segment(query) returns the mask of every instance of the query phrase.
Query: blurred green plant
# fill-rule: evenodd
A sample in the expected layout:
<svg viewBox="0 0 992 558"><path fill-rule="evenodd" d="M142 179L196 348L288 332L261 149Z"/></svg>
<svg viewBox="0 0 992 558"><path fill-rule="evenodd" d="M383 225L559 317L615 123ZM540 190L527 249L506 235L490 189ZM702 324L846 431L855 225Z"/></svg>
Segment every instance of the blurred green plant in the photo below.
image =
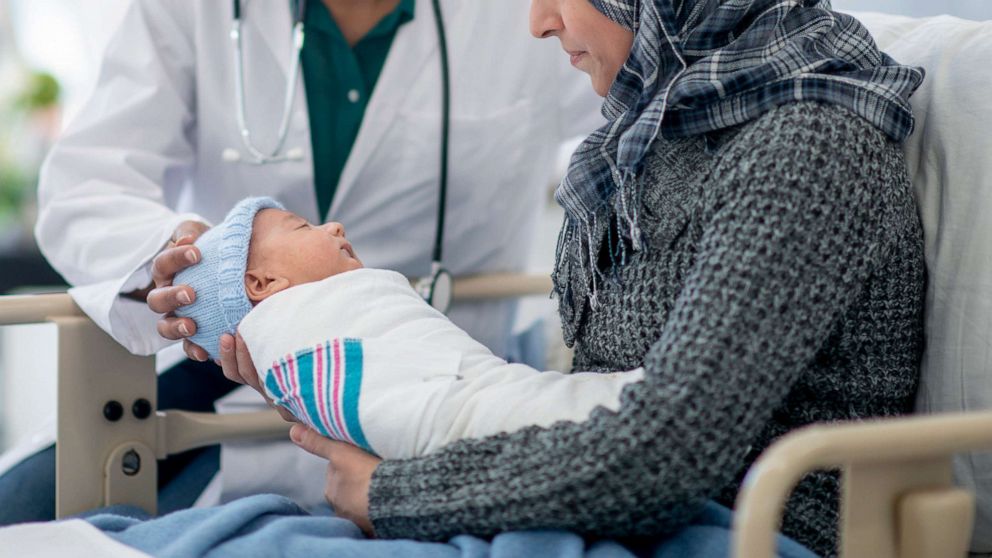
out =
<svg viewBox="0 0 992 558"><path fill-rule="evenodd" d="M28 113L53 107L58 103L61 91L61 87L55 77L46 72L37 71L29 74L26 85L21 93L16 96L13 104L15 110Z"/></svg>
<svg viewBox="0 0 992 558"><path fill-rule="evenodd" d="M39 71L28 71L21 86L0 105L0 224L17 219L26 201L34 195L38 174L38 166L43 153L35 153L30 150L39 151L47 148L42 131L35 117L58 106L62 89L55 77L48 73Z"/></svg>
<svg viewBox="0 0 992 558"><path fill-rule="evenodd" d="M0 220L6 217L8 218L17 213L22 206L32 184L32 178L15 165L10 165L0 162Z"/></svg>

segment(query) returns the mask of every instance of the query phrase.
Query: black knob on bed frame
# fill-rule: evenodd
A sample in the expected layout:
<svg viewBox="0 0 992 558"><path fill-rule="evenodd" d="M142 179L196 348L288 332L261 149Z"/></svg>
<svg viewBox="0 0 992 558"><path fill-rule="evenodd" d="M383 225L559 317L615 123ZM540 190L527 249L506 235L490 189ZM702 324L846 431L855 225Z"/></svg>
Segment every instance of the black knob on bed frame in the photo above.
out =
<svg viewBox="0 0 992 558"><path fill-rule="evenodd" d="M132 413L138 420L143 420L149 417L152 412L152 405L146 398L139 398L132 404Z"/></svg>
<svg viewBox="0 0 992 558"><path fill-rule="evenodd" d="M122 472L128 476L133 476L140 472L141 468L141 459L139 454L135 450L131 449L124 454L122 458Z"/></svg>
<svg viewBox="0 0 992 558"><path fill-rule="evenodd" d="M123 405L119 402L115 400L111 400L104 405L103 410L103 415L108 421L115 422L119 420L123 417L124 411Z"/></svg>

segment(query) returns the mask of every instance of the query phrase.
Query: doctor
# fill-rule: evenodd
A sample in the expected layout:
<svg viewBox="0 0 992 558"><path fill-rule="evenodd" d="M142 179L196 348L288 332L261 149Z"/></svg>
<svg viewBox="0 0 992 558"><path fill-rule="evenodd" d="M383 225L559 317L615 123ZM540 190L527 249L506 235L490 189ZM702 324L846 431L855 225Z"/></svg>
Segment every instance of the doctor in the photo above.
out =
<svg viewBox="0 0 992 558"><path fill-rule="evenodd" d="M162 315L196 296L188 287L170 285L175 271L200 257L188 244L245 196L270 195L313 222L342 221L367 264L421 277L429 272L437 216L443 93L438 34L431 0L259 0L227 2L133 0L107 50L95 92L49 156L42 173L37 238L43 253L73 286L74 300L107 332L134 353L151 354L192 333L196 325ZM557 148L566 139L589 132L599 124L599 101L581 77L562 62L555 47L527 35L527 0L441 0L451 77L449 179L443 262L453 275L523 270ZM223 458L243 468L224 471L224 498L258 490L275 491L314 502L321 501L324 464L285 443L286 451L269 448L254 457ZM50 447L0 475L0 523L49 518L54 492L54 450ZM160 376L160 406L203 410L232 388L214 364L186 361ZM191 505L218 465L215 451L179 457L161 468L160 484L179 484L161 510ZM514 307L509 302L452 306L451 319L499 353L505 352ZM266 468L290 468L310 482L291 486L266 486ZM300 75L295 75L294 25L304 27ZM241 64L237 64L231 25L237 13L241 21ZM243 98L237 93L237 70L243 70ZM186 345L187 355L201 361L197 346ZM255 151L275 158L261 165Z"/></svg>

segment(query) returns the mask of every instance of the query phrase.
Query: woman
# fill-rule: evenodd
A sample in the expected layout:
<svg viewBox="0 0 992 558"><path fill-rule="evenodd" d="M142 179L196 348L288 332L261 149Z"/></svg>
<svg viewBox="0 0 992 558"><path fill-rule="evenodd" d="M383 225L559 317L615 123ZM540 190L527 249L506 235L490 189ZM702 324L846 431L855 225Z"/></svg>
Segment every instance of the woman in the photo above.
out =
<svg viewBox="0 0 992 558"><path fill-rule="evenodd" d="M556 196L566 211L554 278L566 339L576 347L575 369L609 371L645 367L645 380L626 388L619 411L597 410L588 420L456 444L429 458L383 462L295 426L292 435L299 445L330 460L326 495L337 510L384 538L441 539L462 532L483 535L514 529L558 528L607 537L667 534L686 524L709 498L732 505L744 472L763 449L786 432L810 423L902 414L911 411L922 347L923 256L922 233L899 145L914 125L907 99L923 79L921 70L900 66L879 51L861 24L815 0L532 0L532 34L558 38L575 66L589 74L610 122L581 145ZM782 531L823 555L835 554L838 476L817 472L800 483L787 507ZM231 377L240 369L230 357L224 365Z"/></svg>

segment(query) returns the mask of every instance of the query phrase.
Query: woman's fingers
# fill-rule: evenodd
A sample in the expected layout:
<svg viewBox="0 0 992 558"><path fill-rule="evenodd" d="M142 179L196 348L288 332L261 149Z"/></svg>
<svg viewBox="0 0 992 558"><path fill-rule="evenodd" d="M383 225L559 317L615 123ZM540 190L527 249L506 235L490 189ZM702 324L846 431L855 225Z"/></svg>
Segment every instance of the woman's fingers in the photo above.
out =
<svg viewBox="0 0 992 558"><path fill-rule="evenodd" d="M261 393L264 393L254 364L246 344L239 332L235 337L235 357L237 364L238 372L245 383Z"/></svg>
<svg viewBox="0 0 992 558"><path fill-rule="evenodd" d="M219 340L220 356L220 363L225 377L232 381L249 386L265 395L257 375L256 370L246 345L240 335L236 337L224 333Z"/></svg>
<svg viewBox="0 0 992 558"><path fill-rule="evenodd" d="M235 338L229 334L225 334L221 336L219 343L220 355L220 364L222 368L223 374L227 379L240 384L245 384L238 368L238 361L235 352Z"/></svg>
<svg viewBox="0 0 992 558"><path fill-rule="evenodd" d="M287 422L292 423L299 423L299 420L289 411L285 408L281 406L276 405L270 401L269 405L276 409L282 419Z"/></svg>
<svg viewBox="0 0 992 558"><path fill-rule="evenodd" d="M382 460L361 449L346 443L334 441L322 436L315 431L301 424L295 424L290 431L290 437L295 444L312 454L328 460L328 467L325 488L325 497L333 507L337 516L354 521L368 536L374 536L373 526L368 516L368 493L372 475Z"/></svg>
<svg viewBox="0 0 992 558"><path fill-rule="evenodd" d="M199 262L201 257L198 247L182 245L164 249L152 260L151 273L156 288L172 285L175 276L178 272Z"/></svg>
<svg viewBox="0 0 992 558"><path fill-rule="evenodd" d="M219 344L221 356L218 363L222 368L225 377L235 382L248 385L260 393L268 404L277 410L283 420L292 423L298 423L298 419L293 414L283 407L276 405L264 390L258 377L256 369L243 339L239 333L236 337L226 334L221 337Z"/></svg>
<svg viewBox="0 0 992 558"><path fill-rule="evenodd" d="M332 453L335 444L343 444L340 442L335 442L327 438L322 436L312 429L302 424L298 423L292 426L290 432L290 437L293 442L302 449L314 455L325 459L330 460Z"/></svg>

